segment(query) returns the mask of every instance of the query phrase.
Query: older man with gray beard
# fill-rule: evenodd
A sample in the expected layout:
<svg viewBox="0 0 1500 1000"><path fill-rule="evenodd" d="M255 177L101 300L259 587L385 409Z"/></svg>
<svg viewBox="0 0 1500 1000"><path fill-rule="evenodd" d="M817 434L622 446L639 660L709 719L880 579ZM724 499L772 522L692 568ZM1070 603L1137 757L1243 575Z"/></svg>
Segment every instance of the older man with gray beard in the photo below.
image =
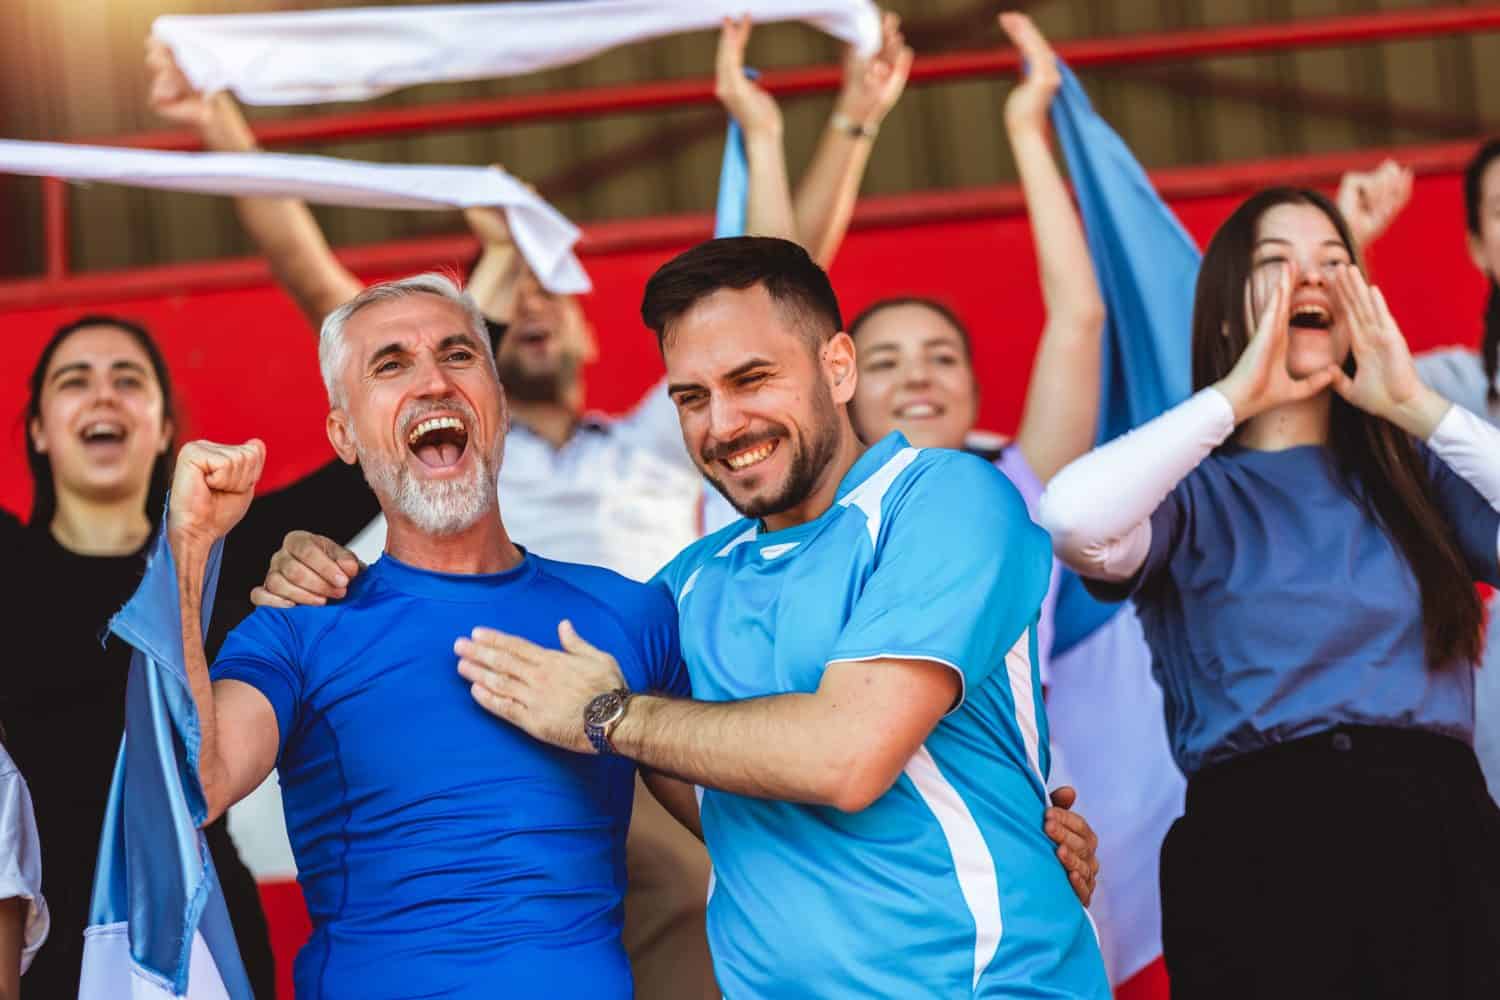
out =
<svg viewBox="0 0 1500 1000"><path fill-rule="evenodd" d="M687 694L672 603L666 595L606 570L543 559L514 546L500 517L496 486L509 414L474 301L440 275L423 275L369 288L329 315L321 331L320 359L330 399L327 436L344 462L360 462L389 524L384 556L349 585L347 598L335 606L258 610L230 634L210 672L200 643L201 593L208 551L247 511L265 455L259 441L237 447L193 442L178 459L168 531L180 582L186 659L204 735L198 763L211 820L256 787L274 766L280 773L289 833L315 931L295 963L298 995L365 998L535 996L631 997L631 973L621 942L624 848L636 768L629 761L557 751L488 716L453 671L455 637L507 633L552 646L576 646L575 625L619 660L632 688ZM645 776L662 795L692 794L667 778Z"/></svg>

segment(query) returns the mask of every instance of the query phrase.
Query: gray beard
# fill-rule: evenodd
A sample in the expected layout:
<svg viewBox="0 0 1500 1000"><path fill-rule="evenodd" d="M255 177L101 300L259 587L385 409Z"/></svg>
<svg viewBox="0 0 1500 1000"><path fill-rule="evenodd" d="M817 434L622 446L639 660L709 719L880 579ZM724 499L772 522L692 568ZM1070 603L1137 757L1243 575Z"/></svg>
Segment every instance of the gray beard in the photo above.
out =
<svg viewBox="0 0 1500 1000"><path fill-rule="evenodd" d="M356 437L355 447L366 481L381 500L389 503L423 533L433 535L455 534L473 526L486 514L497 509L497 471L493 462L486 456L476 455L477 461L463 479L431 481L415 478L404 463L387 463L368 453Z"/></svg>

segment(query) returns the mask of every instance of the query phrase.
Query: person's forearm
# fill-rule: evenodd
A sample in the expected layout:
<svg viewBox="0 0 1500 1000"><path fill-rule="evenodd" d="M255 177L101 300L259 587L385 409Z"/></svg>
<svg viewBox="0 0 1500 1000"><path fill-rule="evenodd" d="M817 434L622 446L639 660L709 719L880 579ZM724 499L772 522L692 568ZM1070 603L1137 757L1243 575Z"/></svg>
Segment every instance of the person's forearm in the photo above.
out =
<svg viewBox="0 0 1500 1000"><path fill-rule="evenodd" d="M749 189L747 193L746 227L749 234L778 237L793 241L799 241L793 214L781 129L755 131L745 131L744 137L749 176Z"/></svg>
<svg viewBox="0 0 1500 1000"><path fill-rule="evenodd" d="M838 743L813 694L788 694L738 702L701 702L642 695L632 699L628 711L615 730L611 740L618 752L646 766L692 783L746 796L837 807L851 811L869 803L857 793L863 763L852 749Z"/></svg>
<svg viewBox="0 0 1500 1000"><path fill-rule="evenodd" d="M285 198L235 198L233 204L243 227L269 263L277 281L292 297L317 330L326 314L357 294L362 285L338 262L308 206L300 200ZM256 138L231 95L221 92L210 99L212 113L199 129L205 145L210 151L243 153L257 151Z"/></svg>
<svg viewBox="0 0 1500 1000"><path fill-rule="evenodd" d="M19 989L21 957L25 947L25 923L30 904L26 898L12 897L0 901L0 1000L18 1000L20 993ZM15 850L21 845L11 844L8 849Z"/></svg>
<svg viewBox="0 0 1500 1000"><path fill-rule="evenodd" d="M211 681L203 642L202 615L202 598L208 560L212 546L194 542L173 540L172 551L178 585L182 646L189 687L198 714L200 738L198 757L198 775L204 794L207 813L204 825L217 819L228 807L226 788L227 775L219 750L216 712Z"/></svg>
<svg viewBox="0 0 1500 1000"><path fill-rule="evenodd" d="M803 245L819 264L826 269L830 266L847 232L873 144L873 136L854 136L847 129L835 128L831 124L823 132L813 158L803 175L794 193L794 215L798 234Z"/></svg>
<svg viewBox="0 0 1500 1000"><path fill-rule="evenodd" d="M1082 226L1045 134L1040 128L1010 128L1010 140L1022 185L1035 246L1046 315L1046 321L1033 366L1017 442L1036 476L1044 483L1070 461L1087 451L1094 443L1100 394L1101 338L1105 320L1105 309Z"/></svg>
<svg viewBox="0 0 1500 1000"><path fill-rule="evenodd" d="M1051 534L1056 554L1070 568L1093 579L1126 580L1144 563L1150 538L1150 516L1183 478L1234 432L1234 409L1217 389L1207 388L1138 428L1082 456L1060 471L1046 487L1039 505L1038 522Z"/></svg>
<svg viewBox="0 0 1500 1000"><path fill-rule="evenodd" d="M1500 511L1500 431L1487 421L1462 407L1449 403L1426 440L1433 453L1486 500L1494 510Z"/></svg>
<svg viewBox="0 0 1500 1000"><path fill-rule="evenodd" d="M478 304L486 317L496 322L509 324L513 314L515 289L521 262L515 245L510 242L500 243L483 243L481 257L466 281L466 289Z"/></svg>

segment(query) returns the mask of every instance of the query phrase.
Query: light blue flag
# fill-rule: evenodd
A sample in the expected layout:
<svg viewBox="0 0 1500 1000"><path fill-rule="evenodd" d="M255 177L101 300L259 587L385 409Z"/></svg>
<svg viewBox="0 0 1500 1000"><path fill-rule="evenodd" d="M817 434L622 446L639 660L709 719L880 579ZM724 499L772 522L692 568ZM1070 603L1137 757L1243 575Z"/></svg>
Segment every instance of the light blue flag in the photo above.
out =
<svg viewBox="0 0 1500 1000"><path fill-rule="evenodd" d="M749 170L742 129L732 117L728 124L717 197L714 233L715 238L744 235L746 231ZM756 79L759 75L756 70L746 67L744 71L747 78Z"/></svg>
<svg viewBox="0 0 1500 1000"><path fill-rule="evenodd" d="M133 647L127 692L125 736L114 774L99 853L86 940L80 1000L103 1000L187 997L197 1000L254 1000L201 827L206 815L205 798L196 772L201 732L183 661L179 599L175 567L163 528L159 531L142 582L132 598L110 623L110 631ZM222 542L210 554L203 601L205 633L218 576Z"/></svg>
<svg viewBox="0 0 1500 1000"><path fill-rule="evenodd" d="M1190 331L1193 294L1201 254L1189 235L1152 186L1146 174L1122 139L1095 111L1076 76L1060 61L1061 85L1051 105L1051 119L1072 178L1092 258L1108 314L1103 339L1099 441L1103 443L1143 423L1188 397L1191 390ZM1093 600L1073 574L1065 575L1059 593L1053 655L1059 655L1093 633L1121 607Z"/></svg>

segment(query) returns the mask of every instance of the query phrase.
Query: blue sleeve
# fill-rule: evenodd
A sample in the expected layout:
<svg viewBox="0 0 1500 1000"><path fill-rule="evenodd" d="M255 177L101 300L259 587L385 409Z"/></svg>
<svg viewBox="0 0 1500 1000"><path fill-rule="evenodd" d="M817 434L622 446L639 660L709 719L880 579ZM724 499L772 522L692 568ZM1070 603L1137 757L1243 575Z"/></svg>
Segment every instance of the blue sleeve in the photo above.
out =
<svg viewBox="0 0 1500 1000"><path fill-rule="evenodd" d="M646 663L648 667L652 691L680 698L691 698L691 685L681 650L676 606L671 592L664 583L654 581L647 585L652 593L650 616L644 636Z"/></svg>
<svg viewBox="0 0 1500 1000"><path fill-rule="evenodd" d="M1473 579L1500 586L1500 549L1500 516L1474 488L1424 445L1418 444L1434 489L1438 505L1455 536Z"/></svg>
<svg viewBox="0 0 1500 1000"><path fill-rule="evenodd" d="M1081 577L1086 590L1098 600L1116 602L1135 596L1147 588L1160 571L1166 568L1183 537L1191 504L1185 480L1176 486L1150 515L1151 538L1145 560L1140 568L1130 579L1118 582Z"/></svg>
<svg viewBox="0 0 1500 1000"><path fill-rule="evenodd" d="M674 605L684 580L684 567L697 564L697 554L703 543L704 539L699 539L680 552L656 573L647 583L651 586L664 588Z"/></svg>
<svg viewBox="0 0 1500 1000"><path fill-rule="evenodd" d="M301 659L297 634L289 616L279 609L259 608L228 634L210 671L212 681L237 680L255 687L271 703L278 725L278 762L295 725L302 687Z"/></svg>
<svg viewBox="0 0 1500 1000"><path fill-rule="evenodd" d="M1045 532L1029 520L1023 498L1000 472L981 459L961 452L923 452L924 466L903 476L881 502L875 545L875 561L829 658L828 662L894 658L928 659L946 664L960 673L966 690L976 688L996 668L1028 627L1035 627L1050 577L1053 554Z"/></svg>

